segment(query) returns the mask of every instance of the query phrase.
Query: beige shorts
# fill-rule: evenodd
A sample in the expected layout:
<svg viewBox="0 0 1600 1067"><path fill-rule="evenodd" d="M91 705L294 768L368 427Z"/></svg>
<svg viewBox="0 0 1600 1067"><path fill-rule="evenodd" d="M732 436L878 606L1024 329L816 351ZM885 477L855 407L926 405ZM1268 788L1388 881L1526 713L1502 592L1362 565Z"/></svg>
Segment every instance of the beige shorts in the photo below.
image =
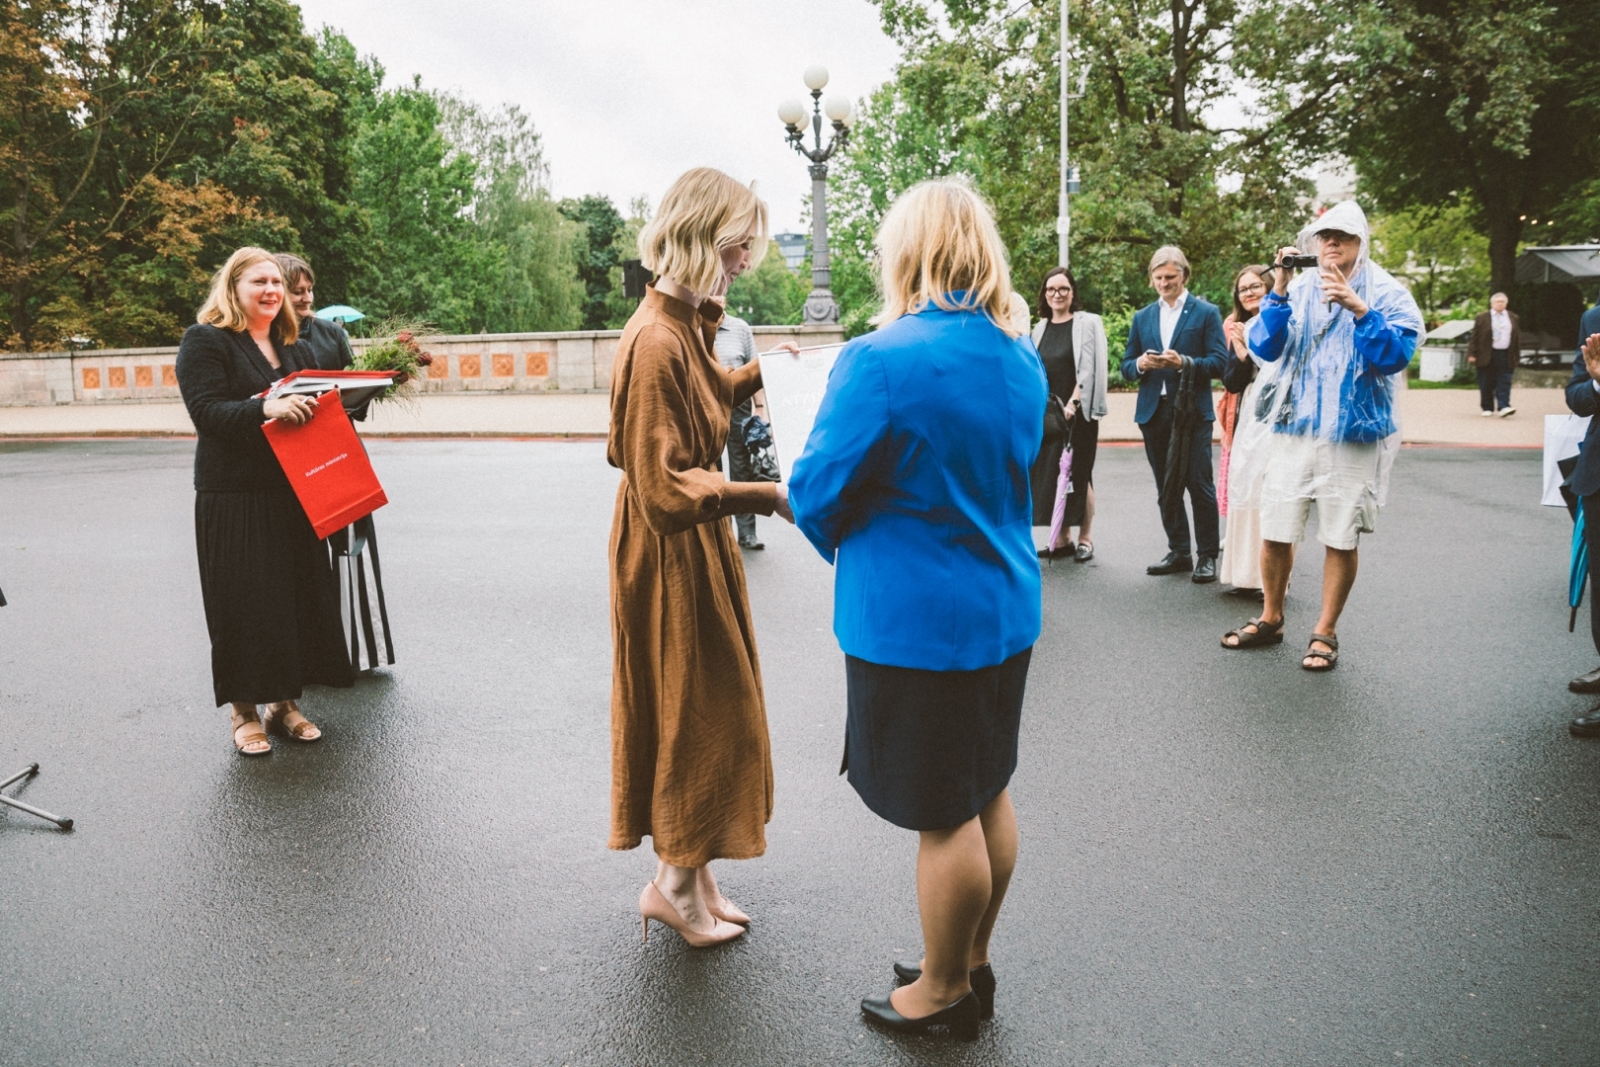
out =
<svg viewBox="0 0 1600 1067"><path fill-rule="evenodd" d="M1303 540L1312 502L1317 503L1318 521L1317 539L1327 547L1342 550L1357 549L1360 534L1374 532L1379 508L1375 493L1380 446L1376 443L1332 443L1285 435L1275 435L1265 468L1261 490L1260 531L1263 540L1295 544Z"/></svg>

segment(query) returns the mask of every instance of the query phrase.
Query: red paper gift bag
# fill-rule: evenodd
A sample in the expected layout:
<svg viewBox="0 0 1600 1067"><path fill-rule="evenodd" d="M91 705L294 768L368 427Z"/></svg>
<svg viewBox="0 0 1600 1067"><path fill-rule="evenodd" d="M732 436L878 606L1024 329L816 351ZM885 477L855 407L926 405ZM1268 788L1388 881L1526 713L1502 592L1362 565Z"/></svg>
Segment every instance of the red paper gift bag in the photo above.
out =
<svg viewBox="0 0 1600 1067"><path fill-rule="evenodd" d="M262 429L318 537L323 538L382 507L388 502L364 449L343 406L336 401L337 394L325 394L312 419L298 427L279 420L268 421Z"/></svg>

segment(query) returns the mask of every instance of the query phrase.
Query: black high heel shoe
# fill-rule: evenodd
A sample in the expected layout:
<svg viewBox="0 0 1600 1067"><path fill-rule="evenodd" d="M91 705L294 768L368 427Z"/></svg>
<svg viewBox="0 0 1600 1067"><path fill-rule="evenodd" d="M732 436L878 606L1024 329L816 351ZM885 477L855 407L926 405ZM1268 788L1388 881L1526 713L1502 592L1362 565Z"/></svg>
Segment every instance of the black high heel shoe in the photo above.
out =
<svg viewBox="0 0 1600 1067"><path fill-rule="evenodd" d="M861 1003L861 1013L874 1023L899 1032L920 1033L936 1026L948 1027L951 1037L965 1041L977 1040L981 1011L976 994L970 991L957 1001L930 1015L914 1019L906 1018L895 1009L889 995L878 998L864 998Z"/></svg>
<svg viewBox="0 0 1600 1067"><path fill-rule="evenodd" d="M985 1020L993 1018L996 981L990 962L969 970L969 980L973 993L978 997L980 1005L980 1017ZM910 985L921 977L922 971L919 965L896 962L892 966L899 986Z"/></svg>

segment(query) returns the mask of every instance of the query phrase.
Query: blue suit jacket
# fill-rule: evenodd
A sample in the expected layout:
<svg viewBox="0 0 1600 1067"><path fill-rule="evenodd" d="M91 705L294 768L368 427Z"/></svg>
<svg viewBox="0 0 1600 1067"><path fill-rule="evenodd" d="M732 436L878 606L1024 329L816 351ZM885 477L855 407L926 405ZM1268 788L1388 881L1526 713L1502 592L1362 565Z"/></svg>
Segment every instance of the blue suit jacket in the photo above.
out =
<svg viewBox="0 0 1600 1067"><path fill-rule="evenodd" d="M1600 304L1584 313L1581 319L1578 342L1579 350L1575 360L1572 376L1566 388L1566 398L1569 409L1578 416L1594 416L1600 413L1600 396L1588 372L1581 353L1581 346L1588 337L1600 331ZM1600 491L1600 449L1596 448L1597 433L1600 429L1600 418L1593 418L1591 422L1570 482L1573 492L1580 496L1587 496Z"/></svg>
<svg viewBox="0 0 1600 1067"><path fill-rule="evenodd" d="M996 665L1035 643L1041 628L1040 571L1032 540L1030 468L1040 447L1047 388L1042 362L1028 337L1010 338L981 312L947 312L932 306L849 342L835 361L808 444L792 470L788 497L798 528L836 568L834 630L845 653L880 665L959 672Z"/></svg>
<svg viewBox="0 0 1600 1067"><path fill-rule="evenodd" d="M1229 356L1220 314L1216 306L1191 293L1187 297L1172 337L1171 348L1194 361L1198 372L1207 382L1197 398L1202 421L1213 421L1214 413L1209 380L1223 376ZM1147 351L1163 351L1158 302L1153 302L1134 314L1121 369L1124 379L1140 381L1135 420L1139 425L1148 422L1156 412L1164 383L1168 396L1177 396L1180 370L1158 369L1142 374L1137 370L1137 358Z"/></svg>

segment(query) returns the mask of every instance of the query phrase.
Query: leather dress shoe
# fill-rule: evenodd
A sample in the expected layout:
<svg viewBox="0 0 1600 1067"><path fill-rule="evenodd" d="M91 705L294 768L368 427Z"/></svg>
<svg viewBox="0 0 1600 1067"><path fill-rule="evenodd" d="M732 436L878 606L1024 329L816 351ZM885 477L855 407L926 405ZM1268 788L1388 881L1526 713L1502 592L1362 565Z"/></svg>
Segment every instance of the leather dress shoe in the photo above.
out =
<svg viewBox="0 0 1600 1067"><path fill-rule="evenodd" d="M1214 557L1202 555L1197 558L1191 580L1196 584L1208 584L1217 580L1216 561Z"/></svg>
<svg viewBox="0 0 1600 1067"><path fill-rule="evenodd" d="M1191 556L1171 550L1162 560L1147 567L1147 575L1164 575L1191 571L1194 567L1194 562Z"/></svg>
<svg viewBox="0 0 1600 1067"><path fill-rule="evenodd" d="M1600 738L1600 705L1579 717L1573 719L1569 724L1569 731L1572 736L1582 738Z"/></svg>
<svg viewBox="0 0 1600 1067"><path fill-rule="evenodd" d="M910 1033L924 1032L933 1026L946 1026L953 1038L966 1041L976 1041L979 1032L980 1006L976 994L969 991L955 1002L930 1015L915 1019L906 1018L895 1009L889 995L878 998L864 998L861 1003L861 1013L871 1021L888 1029Z"/></svg>
<svg viewBox="0 0 1600 1067"><path fill-rule="evenodd" d="M1587 694L1600 693L1600 666L1571 680L1567 686L1570 692Z"/></svg>
<svg viewBox="0 0 1600 1067"><path fill-rule="evenodd" d="M969 982L973 992L978 997L980 1008L980 1019L991 1019L994 1015L994 1000L996 989L996 980L991 964L985 963L969 970ZM893 968L897 984L901 986L910 984L920 979L922 972L920 965L895 962Z"/></svg>

